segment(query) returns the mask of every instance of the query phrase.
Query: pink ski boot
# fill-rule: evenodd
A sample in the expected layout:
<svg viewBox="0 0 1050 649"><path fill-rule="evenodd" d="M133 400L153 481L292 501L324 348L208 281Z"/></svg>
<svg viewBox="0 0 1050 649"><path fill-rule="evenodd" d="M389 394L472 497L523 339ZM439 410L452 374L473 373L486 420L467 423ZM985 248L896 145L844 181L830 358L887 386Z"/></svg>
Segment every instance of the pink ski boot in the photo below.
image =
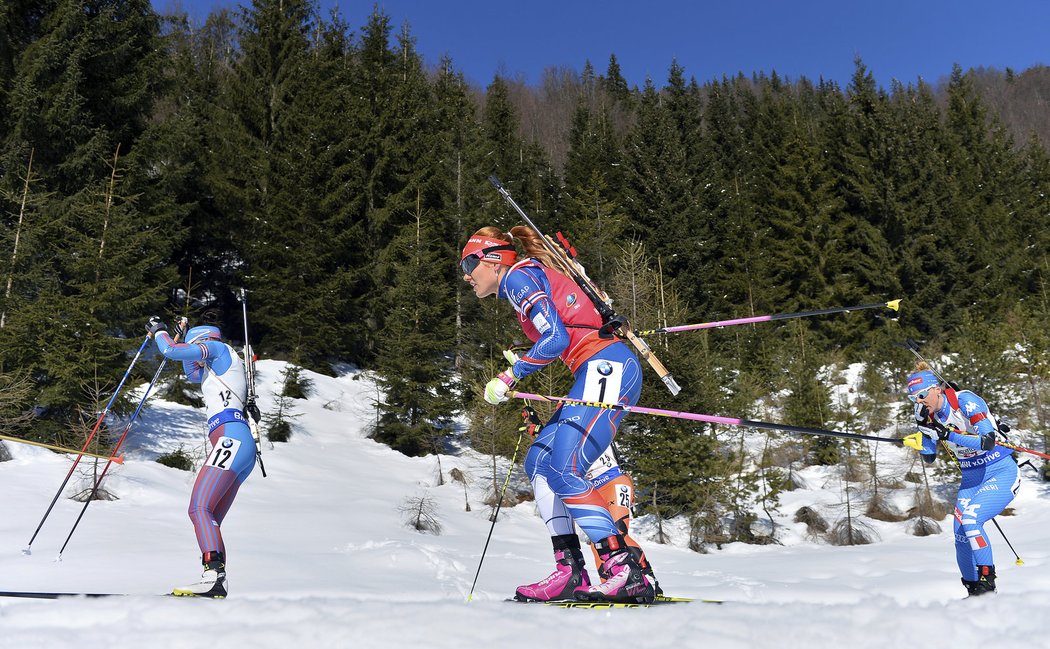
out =
<svg viewBox="0 0 1050 649"><path fill-rule="evenodd" d="M555 571L544 579L536 583L520 586L516 590L514 599L520 601L545 601L572 600L577 588L590 588L590 581L585 568L582 554L578 548L566 548L554 550L556 564Z"/></svg>
<svg viewBox="0 0 1050 649"><path fill-rule="evenodd" d="M655 600L654 586L649 582L634 556L629 552L622 536L616 534L594 544L603 562L600 571L609 576L604 582L594 586L577 588L574 599L585 601L600 601L649 604Z"/></svg>

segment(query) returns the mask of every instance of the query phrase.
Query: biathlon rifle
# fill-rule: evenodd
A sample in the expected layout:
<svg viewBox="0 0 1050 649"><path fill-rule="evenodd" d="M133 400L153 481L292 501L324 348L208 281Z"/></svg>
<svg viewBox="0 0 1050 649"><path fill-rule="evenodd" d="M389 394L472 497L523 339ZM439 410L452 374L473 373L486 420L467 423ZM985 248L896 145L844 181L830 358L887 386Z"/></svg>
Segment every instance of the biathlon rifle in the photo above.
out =
<svg viewBox="0 0 1050 649"><path fill-rule="evenodd" d="M655 355L647 343L634 333L625 317L616 313L607 294L600 289L588 278L581 265L563 249L543 233L515 201L496 176L492 175L488 178L501 196L508 202L524 221L539 237L544 246L557 262L558 270L566 275L575 282L594 305L604 323L599 332L600 336L608 338L617 331L634 346L640 356L653 368L672 395L677 395L681 389L667 369Z"/></svg>
<svg viewBox="0 0 1050 649"><path fill-rule="evenodd" d="M244 363L247 392L247 399L245 405L245 410L250 430L256 445L256 454L263 477L267 476L261 453L262 444L259 429L260 414L257 403L257 396L255 386L255 356L249 341L246 300L246 290L241 287L240 292L244 326Z"/></svg>

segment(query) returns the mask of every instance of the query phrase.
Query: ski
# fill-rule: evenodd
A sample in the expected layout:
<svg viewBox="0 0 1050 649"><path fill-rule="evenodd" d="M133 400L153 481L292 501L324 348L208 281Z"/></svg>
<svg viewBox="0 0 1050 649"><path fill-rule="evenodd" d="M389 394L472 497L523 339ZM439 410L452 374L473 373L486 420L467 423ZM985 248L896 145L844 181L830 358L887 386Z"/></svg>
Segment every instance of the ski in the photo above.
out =
<svg viewBox="0 0 1050 649"><path fill-rule="evenodd" d="M119 593L93 593L71 592L45 592L23 591L0 591L0 597L13 598L40 599L57 599L67 597L80 597L89 598L112 597L119 597L128 596L127 594Z"/></svg>
<svg viewBox="0 0 1050 649"><path fill-rule="evenodd" d="M0 591L0 598L45 599L78 598L129 597L145 596L150 597L156 596L163 597L180 597L202 599L225 599L173 593L141 593L137 594L125 593L99 593L77 592L48 592L26 591Z"/></svg>

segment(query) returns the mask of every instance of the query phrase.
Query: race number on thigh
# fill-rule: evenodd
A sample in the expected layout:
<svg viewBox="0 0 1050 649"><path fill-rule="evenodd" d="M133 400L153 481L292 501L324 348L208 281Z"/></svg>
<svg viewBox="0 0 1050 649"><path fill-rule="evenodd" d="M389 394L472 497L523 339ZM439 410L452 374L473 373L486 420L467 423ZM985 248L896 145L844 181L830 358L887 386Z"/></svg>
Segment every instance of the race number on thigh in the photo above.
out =
<svg viewBox="0 0 1050 649"><path fill-rule="evenodd" d="M631 509L633 500L630 487L625 484L617 484L614 497L614 501L617 506L628 509Z"/></svg>
<svg viewBox="0 0 1050 649"><path fill-rule="evenodd" d="M223 470L230 470L242 442L238 440L224 436L218 439L211 453L208 458L206 465Z"/></svg>
<svg viewBox="0 0 1050 649"><path fill-rule="evenodd" d="M614 404L619 398L624 365L622 362L605 360L595 360L587 362L587 368L582 399L588 401Z"/></svg>

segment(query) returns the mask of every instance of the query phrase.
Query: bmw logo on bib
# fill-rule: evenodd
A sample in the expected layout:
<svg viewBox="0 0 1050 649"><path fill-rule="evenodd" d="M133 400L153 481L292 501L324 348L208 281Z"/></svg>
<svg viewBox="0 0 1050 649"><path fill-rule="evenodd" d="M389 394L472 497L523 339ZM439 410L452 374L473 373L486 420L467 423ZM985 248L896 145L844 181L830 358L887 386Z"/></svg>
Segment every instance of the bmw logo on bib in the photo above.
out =
<svg viewBox="0 0 1050 649"><path fill-rule="evenodd" d="M222 444L223 448L227 448L227 449L233 446L234 442L234 440L227 438L222 439Z"/></svg>
<svg viewBox="0 0 1050 649"><path fill-rule="evenodd" d="M613 370L612 366L609 362L605 361L601 361L597 368L598 372L603 376L609 376Z"/></svg>

